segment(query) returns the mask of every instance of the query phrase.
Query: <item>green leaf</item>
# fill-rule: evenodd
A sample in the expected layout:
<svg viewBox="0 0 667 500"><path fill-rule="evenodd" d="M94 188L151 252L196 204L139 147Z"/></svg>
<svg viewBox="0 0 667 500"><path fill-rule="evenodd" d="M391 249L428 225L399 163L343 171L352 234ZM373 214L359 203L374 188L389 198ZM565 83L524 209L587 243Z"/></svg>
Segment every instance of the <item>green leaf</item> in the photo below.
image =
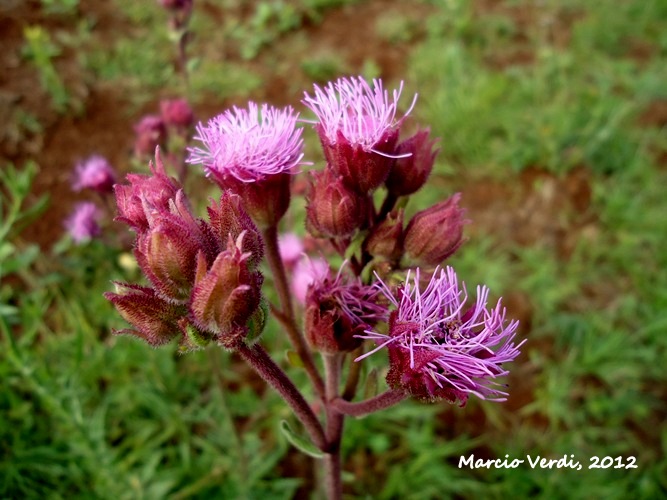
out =
<svg viewBox="0 0 667 500"><path fill-rule="evenodd" d="M310 441L294 433L286 420L282 420L280 424L280 429L281 431L288 441L292 445L304 453L314 458L321 459L325 454L320 450Z"/></svg>

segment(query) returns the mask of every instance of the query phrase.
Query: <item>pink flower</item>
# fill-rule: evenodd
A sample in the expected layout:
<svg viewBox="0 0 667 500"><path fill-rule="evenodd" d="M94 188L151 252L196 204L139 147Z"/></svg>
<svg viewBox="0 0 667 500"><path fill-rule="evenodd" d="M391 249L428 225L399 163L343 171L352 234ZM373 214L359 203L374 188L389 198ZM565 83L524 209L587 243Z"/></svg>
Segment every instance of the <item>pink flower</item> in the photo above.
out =
<svg viewBox="0 0 667 500"><path fill-rule="evenodd" d="M321 280L328 276L329 272L329 266L326 260L319 258L312 259L305 255L302 259L297 262L293 270L291 286L295 297L300 304L305 304L307 292L309 287L313 282Z"/></svg>
<svg viewBox="0 0 667 500"><path fill-rule="evenodd" d="M278 239L279 251L282 261L288 266L294 265L301 257L304 251L304 246L300 237L294 233L285 233L280 235Z"/></svg>
<svg viewBox="0 0 667 500"><path fill-rule="evenodd" d="M75 205L74 209L70 216L64 222L66 229L74 241L74 242L79 243L89 240L100 235L101 231L100 227L98 223L101 213L97 206L91 202L82 202Z"/></svg>
<svg viewBox="0 0 667 500"><path fill-rule="evenodd" d="M106 158L99 155L93 155L84 161L79 163L75 167L72 188L75 191L80 191L84 189L92 189L101 193L110 193L116 180L115 173L113 168Z"/></svg>
<svg viewBox="0 0 667 500"><path fill-rule="evenodd" d="M396 146L398 139L400 125L411 109L401 119L396 119L397 107L402 88L393 91L391 100L380 79L373 80L371 87L361 76L356 78L342 78L330 83L323 89L316 85L313 98L306 94L302 102L314 112L318 120L315 127L319 135L327 162L352 190L364 195L380 186L386 179L396 158L402 155L396 155Z"/></svg>
<svg viewBox="0 0 667 500"><path fill-rule="evenodd" d="M216 177L230 176L242 182L254 182L280 173L293 173L295 167L301 163L303 143L301 136L303 129L295 127L298 116L291 107L280 109L265 104L259 109L256 103L250 102L247 109L233 108L213 118L205 125L199 123L196 127L197 134L194 139L203 142L203 147L189 148L190 155L187 161L192 164L203 164L207 174Z"/></svg>
<svg viewBox="0 0 667 500"><path fill-rule="evenodd" d="M146 115L134 126L135 134L135 154L139 157L152 154L158 146L162 145L166 140L167 136L167 132L165 124L161 117L156 115Z"/></svg>
<svg viewBox="0 0 667 500"><path fill-rule="evenodd" d="M464 284L460 290L455 271L450 266L445 269L437 268L426 288L420 287L420 272L417 268L412 280L409 272L404 284L394 294L382 280L376 285L396 309L390 313L388 334L368 330L362 338L371 339L380 345L356 360L361 359L385 347L388 351L390 367L386 382L394 389L402 389L417 398L428 401L444 399L451 402L458 401L464 406L470 393L484 399L503 401L507 393L497 387L496 379L509 373L502 365L515 359L523 342L516 346L513 342L519 321L505 322L505 310L499 301L492 309L487 309L488 287L477 286L477 299L473 305L465 306L468 297Z"/></svg>

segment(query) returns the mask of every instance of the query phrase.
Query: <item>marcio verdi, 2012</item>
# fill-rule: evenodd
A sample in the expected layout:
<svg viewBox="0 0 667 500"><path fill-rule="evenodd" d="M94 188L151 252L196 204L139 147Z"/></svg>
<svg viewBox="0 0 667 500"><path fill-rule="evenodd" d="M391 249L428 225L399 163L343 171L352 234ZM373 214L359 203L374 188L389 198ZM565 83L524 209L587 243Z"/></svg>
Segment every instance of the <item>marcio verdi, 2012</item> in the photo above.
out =
<svg viewBox="0 0 667 500"><path fill-rule="evenodd" d="M485 468L517 468L524 463L532 469L556 469L567 468L581 471L583 467L580 462L576 460L573 454L568 455L564 454L562 458L546 458L539 455L533 456L527 454L525 460L517 458L510 459L507 453L504 459L475 459L474 454L472 454L467 457L463 456L459 458L458 468L469 467L470 469ZM636 457L632 456L624 457L620 456L616 457L607 456L601 458L597 456L590 456L587 469L605 469L609 468L620 469L634 469L639 467L636 464Z"/></svg>

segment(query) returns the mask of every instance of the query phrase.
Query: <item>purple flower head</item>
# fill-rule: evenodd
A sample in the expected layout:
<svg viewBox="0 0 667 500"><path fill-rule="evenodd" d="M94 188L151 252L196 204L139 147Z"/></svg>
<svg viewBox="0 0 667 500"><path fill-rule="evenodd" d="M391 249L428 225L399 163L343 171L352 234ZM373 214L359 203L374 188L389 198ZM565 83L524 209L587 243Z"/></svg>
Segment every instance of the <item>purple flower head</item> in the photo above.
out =
<svg viewBox="0 0 667 500"><path fill-rule="evenodd" d="M113 168L106 158L99 155L94 155L84 161L79 163L75 167L72 188L75 191L80 191L84 189L92 189L101 193L109 193L113 191L113 186L116 180L115 173Z"/></svg>
<svg viewBox="0 0 667 500"><path fill-rule="evenodd" d="M313 98L306 93L302 102L314 112L318 120L315 127L319 135L328 164L342 177L349 188L361 194L366 194L375 189L385 181L396 158L402 155L395 155L400 125L411 109L400 119L396 118L398 101L402 90L402 85L392 93L392 99L384 88L381 80L375 79L370 86L362 76L355 78L342 78L328 84L322 89L316 85Z"/></svg>
<svg viewBox="0 0 667 500"><path fill-rule="evenodd" d="M334 143L343 139L355 145L359 145L367 152L374 151L375 146L383 139L388 132L398 127L403 119L396 119L397 107L403 84L393 91L391 100L388 91L384 89L381 79L374 79L371 87L362 76L354 78L341 78L334 82L329 82L323 89L316 85L313 98L306 93L302 102L316 114L321 130L330 143ZM411 111L412 107L405 115Z"/></svg>
<svg viewBox="0 0 667 500"><path fill-rule="evenodd" d="M219 179L230 177L245 183L255 182L279 174L286 173L291 174L296 166L302 163L303 153L302 129L295 127L298 116L290 106L281 110L264 103L260 110L257 104L250 102L247 109L233 108L213 118L205 125L199 123L196 127L197 135L193 138L203 143L203 147L189 148L188 164L203 164L207 174Z"/></svg>
<svg viewBox="0 0 667 500"><path fill-rule="evenodd" d="M101 213L98 207L93 202L82 202L75 205L74 209L70 216L65 220L64 224L66 229L72 238L76 243L80 243L98 236L102 233L98 223Z"/></svg>
<svg viewBox="0 0 667 500"><path fill-rule="evenodd" d="M358 336L381 319L386 318L387 307L378 303L379 291L376 287L364 285L359 278L354 278L343 272L344 264L335 277L331 278L328 273L315 278L307 290L305 321L306 338L313 347L321 352L332 353L350 351L361 345L362 339Z"/></svg>
<svg viewBox="0 0 667 500"><path fill-rule="evenodd" d="M443 269L437 267L426 288L420 287L420 272L418 268L411 282L410 273L395 294L381 280L376 285L395 308L390 314L388 335L367 330L363 338L374 340L379 346L357 359L361 359L384 347L388 348L390 367L386 380L391 387L404 390L416 398L427 401L444 400L465 404L470 393L484 399L503 401L507 393L499 389L495 379L508 373L501 364L515 360L523 342L515 346L513 342L519 321L505 322L505 311L499 300L494 308L487 309L488 287L477 286L477 299L473 305L465 306L468 297L464 283L460 289L455 271L450 267Z"/></svg>

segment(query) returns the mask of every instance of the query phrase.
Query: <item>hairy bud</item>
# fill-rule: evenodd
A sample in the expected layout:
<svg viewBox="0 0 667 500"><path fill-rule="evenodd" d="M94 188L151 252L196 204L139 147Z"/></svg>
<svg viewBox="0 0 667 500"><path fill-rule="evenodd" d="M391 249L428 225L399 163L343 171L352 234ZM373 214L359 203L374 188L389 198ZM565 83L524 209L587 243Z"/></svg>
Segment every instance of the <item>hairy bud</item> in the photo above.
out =
<svg viewBox="0 0 667 500"><path fill-rule="evenodd" d="M403 209L390 213L385 220L373 228L365 243L367 251L374 257L381 257L391 262L398 262L403 254Z"/></svg>
<svg viewBox="0 0 667 500"><path fill-rule="evenodd" d="M344 237L352 235L356 229L360 228L366 221L369 207L369 201L367 196L357 194L346 187L341 178L328 169L313 174L308 200L306 224L308 230L314 235L321 235L329 237Z"/></svg>
<svg viewBox="0 0 667 500"><path fill-rule="evenodd" d="M198 327L213 334L218 343L228 349L234 349L249 334L248 322L253 316L260 303L263 278L260 273L251 271L248 264L249 254L241 251L244 232L234 241L230 239L226 250L221 252L208 270L203 255L198 256L195 286L191 295L190 309Z"/></svg>
<svg viewBox="0 0 667 500"><path fill-rule="evenodd" d="M438 150L433 149L436 140L430 140L428 128L418 132L413 136L400 143L397 147L396 153L398 157L393 165L385 184L390 193L396 196L400 196L412 194L420 189L425 183L432 170Z"/></svg>
<svg viewBox="0 0 667 500"><path fill-rule="evenodd" d="M459 208L460 193L457 193L447 200L415 214L409 223L405 231L404 246L405 253L411 264L428 265L437 265L456 251L463 242L463 225L469 221L463 219L464 209Z"/></svg>

